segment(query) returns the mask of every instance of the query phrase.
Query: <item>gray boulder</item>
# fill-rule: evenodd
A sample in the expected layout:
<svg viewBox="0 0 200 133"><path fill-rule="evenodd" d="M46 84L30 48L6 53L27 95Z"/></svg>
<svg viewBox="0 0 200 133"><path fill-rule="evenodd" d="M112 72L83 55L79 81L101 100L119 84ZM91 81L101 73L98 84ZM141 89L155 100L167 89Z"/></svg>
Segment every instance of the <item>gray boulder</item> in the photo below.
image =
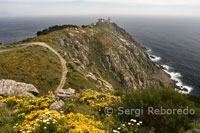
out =
<svg viewBox="0 0 200 133"><path fill-rule="evenodd" d="M49 108L49 110L55 110L59 111L64 105L64 103L61 99L60 101L52 103Z"/></svg>
<svg viewBox="0 0 200 133"><path fill-rule="evenodd" d="M29 96L34 98L36 94L37 95L39 94L39 92L32 84L28 84L14 81L15 80L7 80L3 79L1 80L0 81L0 95L4 97L12 96L16 96L23 95Z"/></svg>
<svg viewBox="0 0 200 133"><path fill-rule="evenodd" d="M67 100L73 99L73 98L75 95L75 90L71 88L67 89L63 89L59 90L57 94L56 95L57 100L58 99Z"/></svg>

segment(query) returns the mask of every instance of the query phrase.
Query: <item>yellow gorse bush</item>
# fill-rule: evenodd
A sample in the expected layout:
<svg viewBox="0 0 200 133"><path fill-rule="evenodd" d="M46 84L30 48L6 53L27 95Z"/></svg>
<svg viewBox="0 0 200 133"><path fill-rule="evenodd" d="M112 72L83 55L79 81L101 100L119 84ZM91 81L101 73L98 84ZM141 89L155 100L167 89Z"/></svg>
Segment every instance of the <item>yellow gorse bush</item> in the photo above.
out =
<svg viewBox="0 0 200 133"><path fill-rule="evenodd" d="M14 112L21 122L17 123L13 128L14 128L14 132L28 133L41 132L59 132L80 133L87 133L91 132L98 133L102 133L106 132L103 129L103 125L100 121L96 121L94 117L92 116L85 115L78 113L77 114L71 113L67 114L63 114L63 111L57 112L59 111L49 110L48 108L51 103L55 102L55 100L43 97L32 99L30 97L22 96L18 97L14 96L12 97L8 97L6 98L0 97L0 102L8 103L12 103L13 107L16 109Z"/></svg>
<svg viewBox="0 0 200 133"><path fill-rule="evenodd" d="M88 115L84 115L79 113L75 114L73 113L69 113L68 115L67 113L65 124L64 122L64 126L69 133L103 133L106 131L102 130L103 126L101 122L99 121L95 121L95 119L92 115L92 117Z"/></svg>
<svg viewBox="0 0 200 133"><path fill-rule="evenodd" d="M4 99L1 95L0 98L0 102L7 103L10 101L16 102L15 101L17 100L16 96L8 97Z"/></svg>
<svg viewBox="0 0 200 133"><path fill-rule="evenodd" d="M14 131L17 132L34 132L38 131L47 130L51 129L51 131L59 131L61 130L63 126L59 123L63 118L63 121L65 117L64 114L60 114L59 112L55 111L50 111L47 109L43 109L45 110L41 110L33 111L28 115L25 116L25 120L20 124L18 126L18 124L14 127Z"/></svg>
<svg viewBox="0 0 200 133"><path fill-rule="evenodd" d="M80 97L80 102L85 102L91 106L95 108L101 110L99 109L105 108L111 106L113 106L116 102L120 102L120 97L115 96L113 95L102 93L94 93L96 94L88 92L86 94L85 92L81 98Z"/></svg>
<svg viewBox="0 0 200 133"><path fill-rule="evenodd" d="M95 121L94 117L92 117L85 115L77 113L78 114L70 113L66 115L58 113L60 112L54 111L50 111L47 109L43 110L40 110L31 112L29 115L25 116L25 120L20 124L15 126L14 129L15 132L34 132L38 131L43 132L60 132L79 133L87 133L92 132L99 133L103 133L106 131L102 130L103 126L100 121Z"/></svg>
<svg viewBox="0 0 200 133"><path fill-rule="evenodd" d="M47 98L42 97L38 97L40 98L30 99L26 98L20 99L17 100L17 104L15 105L16 111L15 109L15 113L19 114L24 113L28 113L32 111L38 110L42 110L49 107L51 103L52 104L54 101L55 103L55 100Z"/></svg>
<svg viewBox="0 0 200 133"><path fill-rule="evenodd" d="M13 112L16 114L18 114L18 117L24 117L25 115L26 114L31 112L32 111L38 110L42 110L49 107L51 103L55 102L56 101L48 98L42 97L41 97L33 99L29 98L31 97L22 96L18 97L14 96L10 97L8 97L4 99L0 97L0 102L7 103L11 103L11 101L14 105L14 108L17 109Z"/></svg>

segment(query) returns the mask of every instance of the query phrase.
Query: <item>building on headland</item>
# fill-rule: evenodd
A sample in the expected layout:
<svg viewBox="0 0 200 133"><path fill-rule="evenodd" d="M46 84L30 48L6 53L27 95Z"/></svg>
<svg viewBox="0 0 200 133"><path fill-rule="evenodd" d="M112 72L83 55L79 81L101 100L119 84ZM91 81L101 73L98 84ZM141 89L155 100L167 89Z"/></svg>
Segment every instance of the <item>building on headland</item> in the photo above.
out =
<svg viewBox="0 0 200 133"><path fill-rule="evenodd" d="M96 24L105 23L103 22L112 23L112 21L109 17L107 20L101 18L99 19L98 20Z"/></svg>
<svg viewBox="0 0 200 133"><path fill-rule="evenodd" d="M108 17L109 18L105 21L111 23L112 23L112 20Z"/></svg>

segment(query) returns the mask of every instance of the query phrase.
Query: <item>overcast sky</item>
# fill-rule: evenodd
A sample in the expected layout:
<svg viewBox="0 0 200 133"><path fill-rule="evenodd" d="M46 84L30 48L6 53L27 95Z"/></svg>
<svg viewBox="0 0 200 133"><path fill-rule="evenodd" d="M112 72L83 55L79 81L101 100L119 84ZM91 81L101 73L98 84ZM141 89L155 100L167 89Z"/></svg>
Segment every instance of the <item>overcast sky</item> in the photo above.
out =
<svg viewBox="0 0 200 133"><path fill-rule="evenodd" d="M177 15L186 16L190 15L195 16L200 16L200 0L0 0L0 16L41 16L46 15L44 16L55 15L94 15L98 14L103 15Z"/></svg>

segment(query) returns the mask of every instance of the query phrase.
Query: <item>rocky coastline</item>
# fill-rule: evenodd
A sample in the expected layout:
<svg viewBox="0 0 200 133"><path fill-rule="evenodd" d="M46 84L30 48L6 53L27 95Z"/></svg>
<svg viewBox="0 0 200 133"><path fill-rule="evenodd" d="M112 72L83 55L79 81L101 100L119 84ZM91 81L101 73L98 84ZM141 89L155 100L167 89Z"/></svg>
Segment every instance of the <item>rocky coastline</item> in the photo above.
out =
<svg viewBox="0 0 200 133"><path fill-rule="evenodd" d="M166 68L159 64L151 60L156 58L157 57L153 55L149 55L147 51L150 49L144 46L141 47L145 50L143 51L146 51L147 56L150 61L152 61L152 63L154 63L156 67L162 70L167 74L170 79L171 77L171 75L166 72L168 70ZM183 86L179 86L177 85L178 81L171 79L173 81L172 86L174 88L176 89L174 90L178 90L182 92L188 93L189 90Z"/></svg>

